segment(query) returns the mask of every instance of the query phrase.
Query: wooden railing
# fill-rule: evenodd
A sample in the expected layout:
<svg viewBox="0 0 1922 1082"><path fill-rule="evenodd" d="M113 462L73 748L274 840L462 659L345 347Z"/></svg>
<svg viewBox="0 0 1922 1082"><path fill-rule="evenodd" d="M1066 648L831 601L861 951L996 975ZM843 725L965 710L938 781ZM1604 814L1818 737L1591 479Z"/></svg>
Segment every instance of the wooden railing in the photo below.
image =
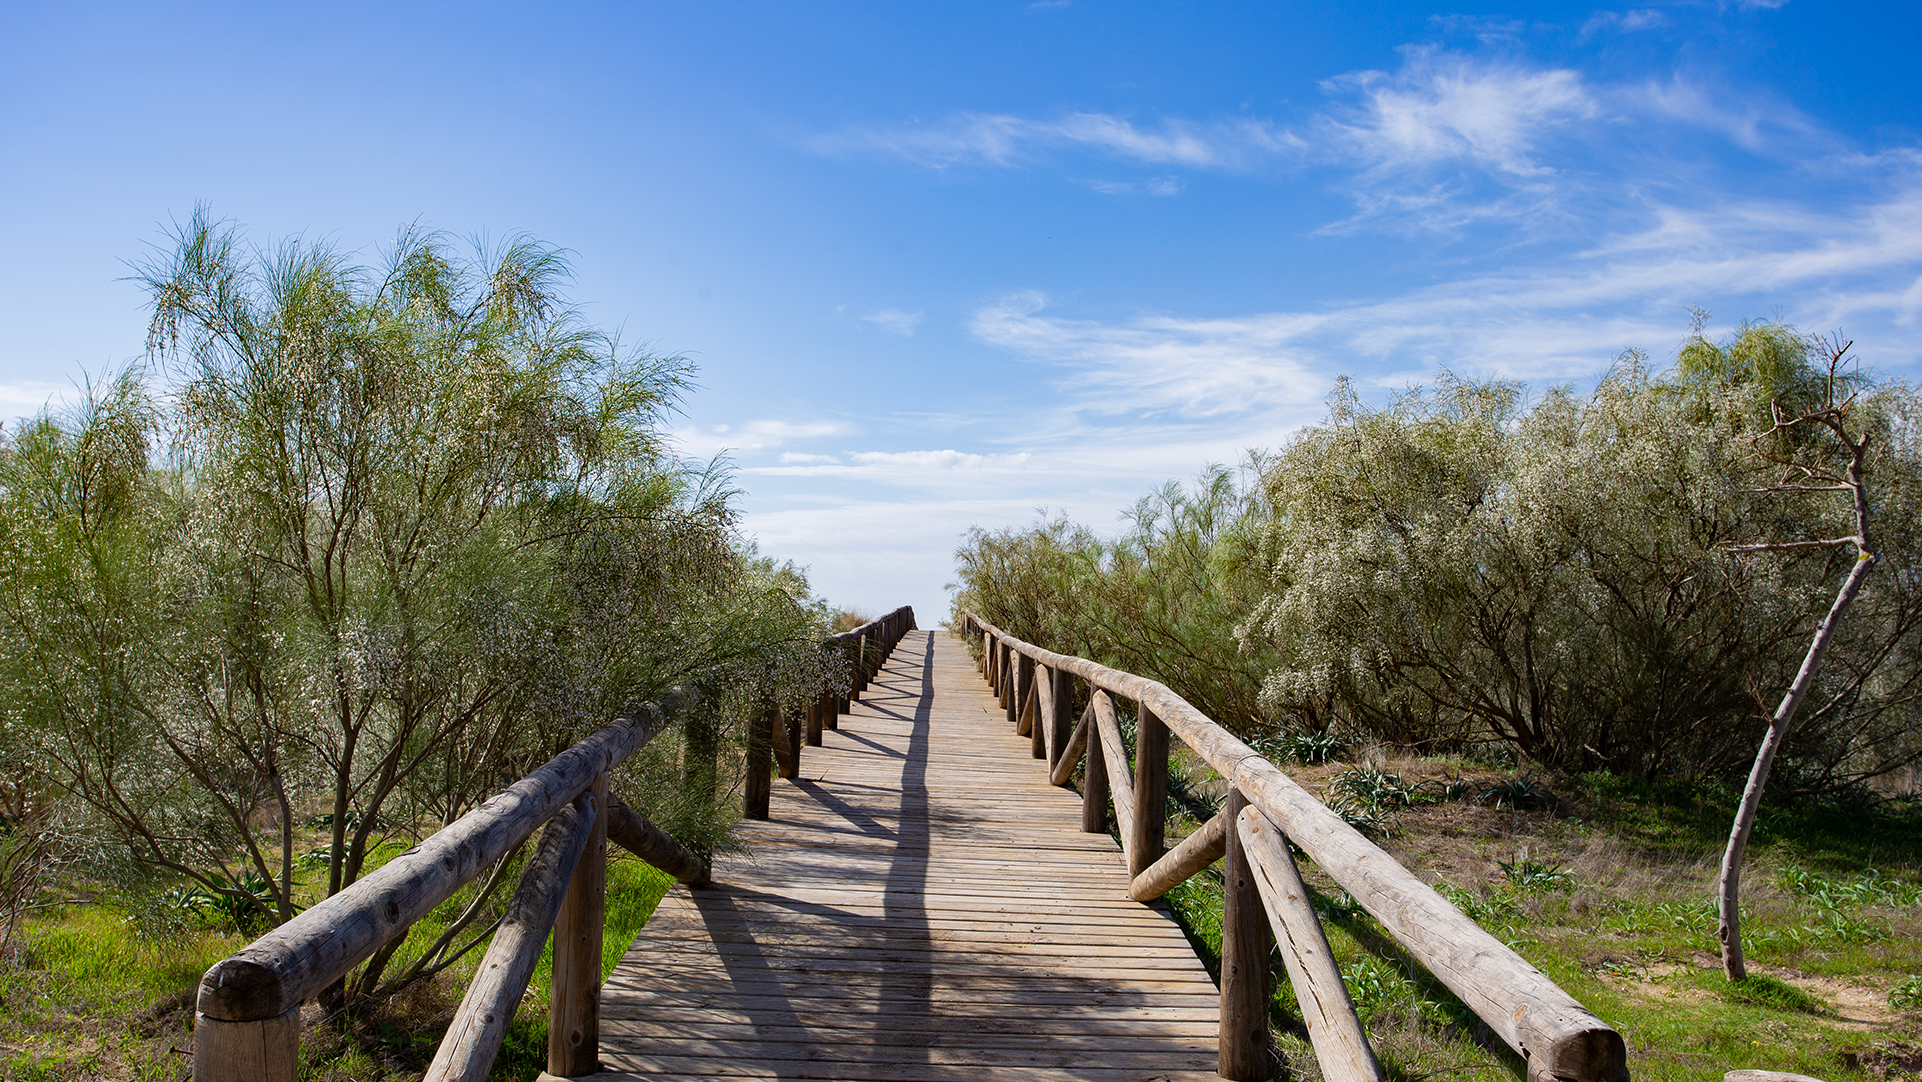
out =
<svg viewBox="0 0 1922 1082"><path fill-rule="evenodd" d="M668 726L684 703L678 694L616 721L580 742L385 865L212 966L199 987L194 1038L194 1077L201 1082L292 1082L296 1078L301 1007L408 930L413 924L544 828L469 988L425 1076L425 1082L477 1082L487 1075L550 934L554 945L550 999L548 1074L574 1078L599 1071L598 1038L607 843L611 840L691 886L708 880L709 865L607 791L609 772ZM915 621L907 607L827 641L826 648L846 655L853 669L849 697L827 692L808 705L805 742L819 745L821 726L833 727ZM786 777L798 770L802 727L785 724L777 707L768 707L750 724L746 815L767 817L769 741Z"/></svg>
<svg viewBox="0 0 1922 1082"><path fill-rule="evenodd" d="M1078 657L1057 654L1015 638L965 611L960 631L982 639L982 668L1018 734L1029 737L1033 757L1048 761L1053 784L1066 786L1083 763L1083 831L1106 832L1111 798L1136 901L1149 902L1219 860L1224 860L1218 1071L1226 1079L1255 1082L1273 1077L1268 1026L1270 944L1278 945L1324 1075L1331 1082L1378 1082L1383 1076L1342 981L1290 850L1291 841L1354 898L1392 936L1526 1061L1529 1082L1628 1082L1625 1045L1615 1031L1252 749L1162 684ZM1221 812L1168 852L1164 843L1171 732L1231 785ZM1136 736L1132 767L1113 697L1135 702ZM1086 683L1086 707L1076 721L1077 677Z"/></svg>
<svg viewBox="0 0 1922 1082"><path fill-rule="evenodd" d="M768 707L751 728L744 811L747 818L764 819L768 817L771 781L767 750L771 747L781 778L797 778L803 746L821 746L823 729L836 729L839 716L848 712L853 701L857 701L905 633L915 628L912 607L905 606L857 628L829 637L826 646L846 659L850 670L850 684L846 696L829 689L808 704L804 718L784 719L778 707Z"/></svg>

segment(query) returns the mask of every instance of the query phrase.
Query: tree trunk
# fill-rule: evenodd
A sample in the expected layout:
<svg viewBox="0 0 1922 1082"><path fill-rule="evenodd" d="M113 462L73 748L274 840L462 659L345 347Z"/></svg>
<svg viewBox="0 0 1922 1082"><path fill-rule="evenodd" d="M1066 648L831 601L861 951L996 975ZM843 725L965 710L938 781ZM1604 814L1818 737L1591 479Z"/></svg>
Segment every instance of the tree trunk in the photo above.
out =
<svg viewBox="0 0 1922 1082"><path fill-rule="evenodd" d="M1818 628L1798 673L1776 710L1758 752L1742 796L1721 865L1717 885L1719 916L1718 934L1725 974L1730 981L1742 980L1747 976L1740 936L1739 893L1741 867L1757 810L1774 758L1842 618L1878 558L1873 551L1863 548L1829 611Z"/></svg>

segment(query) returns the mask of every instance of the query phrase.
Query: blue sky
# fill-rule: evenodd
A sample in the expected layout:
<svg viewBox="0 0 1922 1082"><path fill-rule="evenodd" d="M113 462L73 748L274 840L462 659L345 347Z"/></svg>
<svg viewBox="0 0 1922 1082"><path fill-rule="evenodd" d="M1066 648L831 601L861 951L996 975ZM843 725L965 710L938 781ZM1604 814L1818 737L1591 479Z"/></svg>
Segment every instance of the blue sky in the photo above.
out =
<svg viewBox="0 0 1922 1082"><path fill-rule="evenodd" d="M529 232L570 250L590 318L699 364L701 388L674 423L688 455L728 451L739 466L746 528L768 553L802 562L830 601L878 611L911 601L928 624L945 613L952 552L967 527L1029 523L1043 506L1107 529L1145 489L1268 445L1317 417L1338 374L1381 396L1441 369L1543 383L1590 380L1628 346L1668 359L1700 305L1723 331L1741 317L1774 317L1855 337L1860 355L1887 375L1915 377L1922 290L1922 6L1794 2L1456 8L1394 3L1141 4L984 1L966 4L194 5L0 4L0 418L22 415L139 355L145 316L125 266L202 200L261 242L297 233L375 254L407 222L463 234Z"/></svg>

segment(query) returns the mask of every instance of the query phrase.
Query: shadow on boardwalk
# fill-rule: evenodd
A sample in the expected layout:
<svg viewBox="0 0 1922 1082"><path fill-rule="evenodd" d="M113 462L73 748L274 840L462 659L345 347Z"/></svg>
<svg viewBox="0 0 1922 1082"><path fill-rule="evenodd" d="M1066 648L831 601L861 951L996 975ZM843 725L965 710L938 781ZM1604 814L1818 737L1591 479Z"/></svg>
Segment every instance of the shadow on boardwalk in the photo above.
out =
<svg viewBox="0 0 1922 1082"><path fill-rule="evenodd" d="M608 1079L736 1078L926 1082L982 1078L1125 1080L1214 1078L1216 990L1165 911L1126 900L1126 874L1109 837L1079 833L1079 797L1048 785L1024 738L1015 737L961 644L942 632L912 632L859 704L803 756L800 779L776 782L770 820L743 825L750 856L721 861L713 887L672 892L610 978L604 993L602 1052Z"/></svg>

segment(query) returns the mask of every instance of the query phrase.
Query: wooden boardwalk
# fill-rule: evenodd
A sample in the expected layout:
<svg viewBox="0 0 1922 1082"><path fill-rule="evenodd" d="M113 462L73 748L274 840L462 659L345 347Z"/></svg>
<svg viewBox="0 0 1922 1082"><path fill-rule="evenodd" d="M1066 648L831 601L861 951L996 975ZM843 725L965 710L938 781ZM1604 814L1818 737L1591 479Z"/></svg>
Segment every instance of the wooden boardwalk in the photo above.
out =
<svg viewBox="0 0 1922 1082"><path fill-rule="evenodd" d="M803 755L800 779L775 782L770 820L744 824L749 855L719 861L712 886L672 891L604 986L599 1080L723 1078L923 1082L988 1079L1201 1082L1215 1080L1217 989L1164 909L1132 902L1118 848L1108 836L1080 833L1080 798L1050 785L1026 738L1016 737L961 642L943 632L910 632L851 713Z"/></svg>

